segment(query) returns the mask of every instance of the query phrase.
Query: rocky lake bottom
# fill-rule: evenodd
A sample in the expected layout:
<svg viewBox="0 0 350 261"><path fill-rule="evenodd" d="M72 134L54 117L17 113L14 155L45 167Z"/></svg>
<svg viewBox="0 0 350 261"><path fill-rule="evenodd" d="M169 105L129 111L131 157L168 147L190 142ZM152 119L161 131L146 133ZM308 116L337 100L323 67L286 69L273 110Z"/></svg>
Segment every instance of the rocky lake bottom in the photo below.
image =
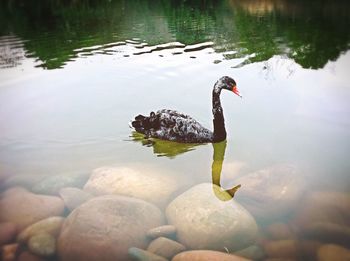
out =
<svg viewBox="0 0 350 261"><path fill-rule="evenodd" d="M91 174L60 175L54 176L34 176L27 175L1 176L0 219L0 240L2 261L17 260L166 260L180 261L207 260L349 260L350 224L350 196L345 193L329 191L305 191L302 180L298 179L298 169L291 165L277 165L256 171L238 179L236 184L244 184L236 193L240 196L238 200L220 187L211 183L202 183L189 187L185 185L185 181L164 175L158 172L129 167L103 167L95 169Z"/></svg>

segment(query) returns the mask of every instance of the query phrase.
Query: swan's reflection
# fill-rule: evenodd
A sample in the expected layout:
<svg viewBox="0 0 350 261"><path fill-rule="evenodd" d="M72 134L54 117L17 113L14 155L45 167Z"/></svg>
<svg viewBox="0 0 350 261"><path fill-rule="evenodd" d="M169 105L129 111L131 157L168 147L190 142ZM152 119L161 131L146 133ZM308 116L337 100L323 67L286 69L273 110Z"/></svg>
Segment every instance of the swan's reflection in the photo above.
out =
<svg viewBox="0 0 350 261"><path fill-rule="evenodd" d="M137 132L132 132L131 136L132 141L139 142L144 146L153 147L153 153L160 157L161 156L165 156L170 158L174 158L178 155L194 150L197 146L205 144L189 143L181 143L164 140L157 139L153 138L145 138L144 135ZM212 176L213 191L217 198L223 201L229 200L233 198L235 193L242 185L237 185L230 189L223 189L220 182L221 178L222 169L226 148L227 144L227 140L216 143L212 143L213 149Z"/></svg>
<svg viewBox="0 0 350 261"><path fill-rule="evenodd" d="M235 192L242 186L240 185L234 186L233 188L229 189L226 190L221 187L221 176L223 163L227 144L227 140L224 140L224 141L216 143L212 143L213 149L213 154L212 173L212 177L213 191L214 193L220 200L225 201L229 200L234 197Z"/></svg>
<svg viewBox="0 0 350 261"><path fill-rule="evenodd" d="M132 140L136 142L140 142L143 146L152 147L153 147L153 153L160 157L165 156L171 158L173 158L179 155L193 150L198 146L204 144L194 143L182 143L165 140L158 139L154 138L146 138L145 135L137 132L132 132L131 136Z"/></svg>

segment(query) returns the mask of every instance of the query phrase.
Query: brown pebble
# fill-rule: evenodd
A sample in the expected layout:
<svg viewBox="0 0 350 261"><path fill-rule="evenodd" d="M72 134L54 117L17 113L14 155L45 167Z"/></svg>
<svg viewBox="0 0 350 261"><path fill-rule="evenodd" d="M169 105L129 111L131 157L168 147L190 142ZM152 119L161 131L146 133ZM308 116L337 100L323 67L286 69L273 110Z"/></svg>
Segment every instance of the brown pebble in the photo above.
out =
<svg viewBox="0 0 350 261"><path fill-rule="evenodd" d="M316 260L320 261L339 260L349 261L350 259L350 250L346 248L333 244L328 244L321 246L318 250L317 257L319 258Z"/></svg>
<svg viewBox="0 0 350 261"><path fill-rule="evenodd" d="M51 235L47 233L43 232L32 236L28 241L28 248L31 253L35 254L40 256L47 257L53 256L56 252L56 239Z"/></svg>
<svg viewBox="0 0 350 261"><path fill-rule="evenodd" d="M292 239L294 236L290 228L287 224L283 223L274 223L266 228L266 232L269 237L274 240Z"/></svg>
<svg viewBox="0 0 350 261"><path fill-rule="evenodd" d="M308 238L312 238L322 240L323 242L336 243L344 245L347 245L350 240L350 226L342 225L333 223L323 222L314 222L316 223L309 224L305 226L304 231L304 235L308 237Z"/></svg>
<svg viewBox="0 0 350 261"><path fill-rule="evenodd" d="M25 251L23 252L18 256L17 261L44 261L45 259L36 255L33 254L28 251Z"/></svg>
<svg viewBox="0 0 350 261"><path fill-rule="evenodd" d="M284 257L277 257L275 258L269 258L263 260L265 261L296 261L299 259Z"/></svg>
<svg viewBox="0 0 350 261"><path fill-rule="evenodd" d="M188 251L182 252L176 255L172 260L173 261L208 261L206 260L215 261L246 261L250 260L248 259L234 255L221 252L217 251L205 250L191 250L193 251Z"/></svg>
<svg viewBox="0 0 350 261"><path fill-rule="evenodd" d="M147 232L147 236L150 238L154 239L158 237L171 237L175 235L176 231L176 227L172 225L163 225L165 226L161 226L151 229Z"/></svg>
<svg viewBox="0 0 350 261"><path fill-rule="evenodd" d="M29 239L31 237L35 235L40 233L45 232L51 235L55 238L59 235L61 227L65 219L62 217L58 216L54 216L39 221L29 226L20 233L17 237L17 242L22 243L26 243Z"/></svg>
<svg viewBox="0 0 350 261"><path fill-rule="evenodd" d="M62 198L67 208L71 211L72 211L83 203L89 200L93 197L92 195L78 188L70 187L65 187L67 188L62 188L59 192L60 197Z"/></svg>
<svg viewBox="0 0 350 261"><path fill-rule="evenodd" d="M135 261L166 261L168 260L161 256L159 256L157 255L148 251L146 251L142 249L134 247L131 247L128 251L128 255Z"/></svg>
<svg viewBox="0 0 350 261"><path fill-rule="evenodd" d="M297 258L299 251L298 242L295 240L280 240L276 241L272 241L268 242L264 245L265 253L266 253L268 257L275 258Z"/></svg>
<svg viewBox="0 0 350 261"><path fill-rule="evenodd" d="M260 246L256 245L252 245L248 247L235 252L234 253L235 255L243 257L254 260L261 260L265 257L265 253L263 249Z"/></svg>
<svg viewBox="0 0 350 261"><path fill-rule="evenodd" d="M17 234L17 228L15 224L10 222L3 222L5 223L0 223L0 246L5 245L3 244L8 244L14 241Z"/></svg>
<svg viewBox="0 0 350 261"><path fill-rule="evenodd" d="M300 250L300 254L303 260L316 260L317 258L317 253L318 249L322 244L322 243L317 241L311 240L302 240L299 244Z"/></svg>
<svg viewBox="0 0 350 261"><path fill-rule="evenodd" d="M45 218L52 216L59 216L63 214L64 208L64 204L62 200L58 197L42 195L38 195L34 194L23 188L17 187L9 189L2 193L2 197L0 199L0 221L7 222L11 222L15 223L20 231L28 226Z"/></svg>
<svg viewBox="0 0 350 261"><path fill-rule="evenodd" d="M325 191L314 191L309 193L304 200L303 198L302 204L300 204L300 208L296 211L296 215L294 221L299 228L300 228L302 232L304 228L311 224L318 223L329 223L338 224L342 225L349 224L350 206L350 194L346 193Z"/></svg>
<svg viewBox="0 0 350 261"><path fill-rule="evenodd" d="M14 244L10 244L2 246L1 253L1 260L4 261L14 261L16 258L17 251L19 246L20 245L16 243Z"/></svg>
<svg viewBox="0 0 350 261"><path fill-rule="evenodd" d="M151 242L146 250L160 256L162 256L168 259L169 259L176 255L177 254L186 250L185 246L173 240L163 237L159 237Z"/></svg>

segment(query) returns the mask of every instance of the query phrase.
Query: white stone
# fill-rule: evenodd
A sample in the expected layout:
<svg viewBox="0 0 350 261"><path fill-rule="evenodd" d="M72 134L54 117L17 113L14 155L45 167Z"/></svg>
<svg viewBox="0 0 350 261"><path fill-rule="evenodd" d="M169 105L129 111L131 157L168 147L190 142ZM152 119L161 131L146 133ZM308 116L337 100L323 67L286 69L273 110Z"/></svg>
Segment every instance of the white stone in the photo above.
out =
<svg viewBox="0 0 350 261"><path fill-rule="evenodd" d="M110 167L103 167L95 170L86 184L84 190L94 195L115 194L138 198L152 203L160 207L165 207L166 203L170 200L171 195L178 189L178 181L174 178L168 175L154 171L145 170L123 167L118 167L114 168Z"/></svg>
<svg viewBox="0 0 350 261"><path fill-rule="evenodd" d="M177 228L177 237L178 241L186 246L190 249L207 249L225 251L234 251L248 246L254 242L257 232L257 226L255 220L247 210L234 200L226 200L231 197L227 192L222 192L219 186L208 183L204 183L193 187L179 196L169 204L166 210L166 215L169 223L173 225ZM226 199L224 200L218 198L213 190L221 191L220 193L226 193Z"/></svg>

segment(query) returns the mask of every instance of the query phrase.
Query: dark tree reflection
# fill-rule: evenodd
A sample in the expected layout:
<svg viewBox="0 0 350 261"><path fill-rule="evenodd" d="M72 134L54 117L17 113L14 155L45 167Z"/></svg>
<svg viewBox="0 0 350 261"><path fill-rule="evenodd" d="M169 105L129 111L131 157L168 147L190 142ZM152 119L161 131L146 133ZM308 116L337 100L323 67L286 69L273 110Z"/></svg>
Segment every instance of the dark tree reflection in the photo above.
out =
<svg viewBox="0 0 350 261"><path fill-rule="evenodd" d="M145 44L152 46L176 41L188 45L211 41L216 52L223 54L224 59L245 58L241 66L254 62L265 61L276 55L284 55L294 60L303 67L315 69L324 67L328 61L337 59L341 53L349 49L350 1L312 0L307 1L271 0L240 0L178 1L146 0L128 1L114 0L108 1L96 0L63 1L43 0L39 1L23 0L0 0L0 36L15 35L25 40L26 55L37 58L42 62L40 66L49 69L59 68L77 57L77 49L108 44L138 38Z"/></svg>

